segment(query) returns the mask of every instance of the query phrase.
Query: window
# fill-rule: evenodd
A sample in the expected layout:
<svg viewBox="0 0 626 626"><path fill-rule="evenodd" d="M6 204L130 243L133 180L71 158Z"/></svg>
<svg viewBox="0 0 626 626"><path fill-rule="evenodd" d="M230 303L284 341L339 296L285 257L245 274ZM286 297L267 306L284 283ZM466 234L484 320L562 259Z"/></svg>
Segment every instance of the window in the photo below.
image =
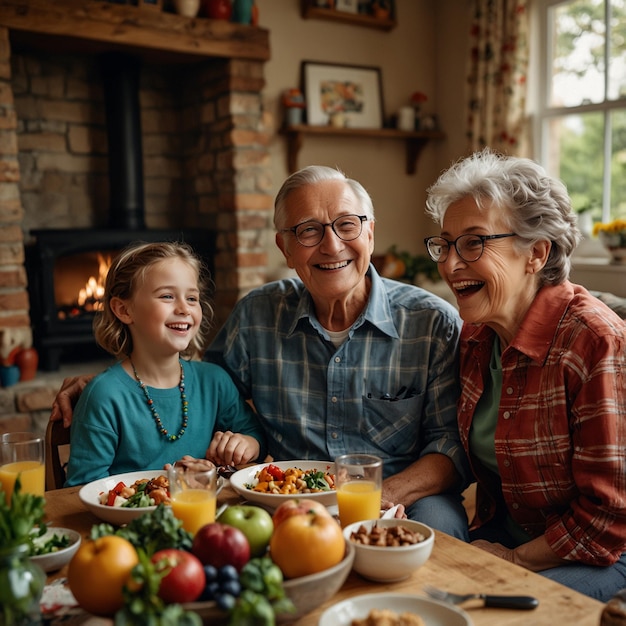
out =
<svg viewBox="0 0 626 626"><path fill-rule="evenodd" d="M540 101L537 110L537 127L541 161L550 173L562 179L566 184L576 211L591 209L593 220L606 222L616 218L626 218L626 0L541 0L538 4L541 39L539 59L542 59Z"/></svg>

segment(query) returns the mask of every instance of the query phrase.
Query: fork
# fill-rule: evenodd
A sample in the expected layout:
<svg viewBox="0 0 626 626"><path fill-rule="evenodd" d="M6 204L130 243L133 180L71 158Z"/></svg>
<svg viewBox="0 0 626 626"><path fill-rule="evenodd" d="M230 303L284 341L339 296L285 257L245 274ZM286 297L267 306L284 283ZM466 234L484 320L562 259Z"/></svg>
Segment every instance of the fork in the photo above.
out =
<svg viewBox="0 0 626 626"><path fill-rule="evenodd" d="M492 595L476 593L464 594L456 594L439 589L428 585L424 585L423 590L427 595L434 599L457 605L470 599L483 599L485 607L528 610L535 609L539 604L536 598L529 596Z"/></svg>

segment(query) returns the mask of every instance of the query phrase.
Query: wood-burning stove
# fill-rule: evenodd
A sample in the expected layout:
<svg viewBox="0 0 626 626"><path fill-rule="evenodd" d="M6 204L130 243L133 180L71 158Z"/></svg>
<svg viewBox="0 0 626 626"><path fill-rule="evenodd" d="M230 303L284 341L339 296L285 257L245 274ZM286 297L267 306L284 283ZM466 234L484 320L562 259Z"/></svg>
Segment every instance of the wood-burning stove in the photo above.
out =
<svg viewBox="0 0 626 626"><path fill-rule="evenodd" d="M59 230L37 230L32 232L36 239L34 243L26 247L26 262L34 343L40 354L40 368L47 371L58 370L63 353L76 355L76 350L93 357L103 354L96 345L92 330L93 319L95 314L92 308L79 305L77 300L68 299L68 294L74 293L78 296L77 284L85 285L90 277L97 273L98 257L112 258L123 248L132 242L181 241L187 242L203 260L212 274L215 236L211 230L193 229L185 231L150 229L145 230L95 229L64 229Z"/></svg>
<svg viewBox="0 0 626 626"><path fill-rule="evenodd" d="M188 243L203 260L212 274L216 234L212 231L198 228L146 229L144 215L143 157L139 97L140 60L129 54L109 53L102 56L101 63L108 143L109 181L109 219L107 228L44 230L30 231L35 238L34 244L26 247L26 265L29 283L29 294L35 346L40 351L40 367L45 370L58 370L61 354L73 347L97 351L92 331L94 313L67 300L61 280L67 282L69 273L75 277L83 272L83 280L88 280L93 269L88 266L99 256L113 256L131 242L182 241Z"/></svg>

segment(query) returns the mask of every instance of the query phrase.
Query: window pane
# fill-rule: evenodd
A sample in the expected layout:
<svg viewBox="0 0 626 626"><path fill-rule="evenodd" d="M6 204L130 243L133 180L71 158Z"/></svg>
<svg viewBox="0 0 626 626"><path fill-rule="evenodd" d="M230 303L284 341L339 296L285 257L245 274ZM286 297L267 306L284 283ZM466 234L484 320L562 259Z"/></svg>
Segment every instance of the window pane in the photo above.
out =
<svg viewBox="0 0 626 626"><path fill-rule="evenodd" d="M609 66L608 89L608 97L611 99L626 98L626 8L624 0L611 0L610 31Z"/></svg>
<svg viewBox="0 0 626 626"><path fill-rule="evenodd" d="M550 119L547 125L548 130L547 134L548 158L547 168L550 173L560 178L567 186L575 210L591 209L594 220L600 220L602 207L604 158L603 153L604 127L603 114L598 112L557 117Z"/></svg>
<svg viewBox="0 0 626 626"><path fill-rule="evenodd" d="M560 107L602 102L604 98L605 42L604 0L573 0L561 4L550 10L549 20L552 45L548 68L551 84L549 105Z"/></svg>
<svg viewBox="0 0 626 626"><path fill-rule="evenodd" d="M626 111L622 109L611 114L612 134L611 165L611 219L621 218L626 219Z"/></svg>

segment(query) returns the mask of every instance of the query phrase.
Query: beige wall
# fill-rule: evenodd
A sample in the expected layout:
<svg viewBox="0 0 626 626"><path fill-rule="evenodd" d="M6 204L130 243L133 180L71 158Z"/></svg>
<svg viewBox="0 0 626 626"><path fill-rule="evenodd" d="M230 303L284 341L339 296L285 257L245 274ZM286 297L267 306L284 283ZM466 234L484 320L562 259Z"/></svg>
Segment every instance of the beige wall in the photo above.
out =
<svg viewBox="0 0 626 626"><path fill-rule="evenodd" d="M411 92L419 90L430 96L423 111L436 114L447 137L444 141L429 143L422 153L416 174L410 176L405 173L405 150L403 141L359 138L306 138L299 155L299 167L312 164L337 166L366 186L373 199L376 212L376 254L384 253L392 244L416 254L423 251L422 237L433 232L434 225L423 215L425 190L450 163L461 156L465 148L462 112L467 30L467 0L396 0L398 26L389 32L331 22L300 18L299 0L256 0L260 16L260 25L270 30L271 59L265 66L266 86L263 93L265 105L273 115L277 131L282 121L280 97L285 89L299 85L301 60L309 60L381 67L385 115L389 116L407 103ZM287 175L285 139L276 132L271 145L271 154L274 195ZM272 230L267 237L270 256L270 277L283 267L282 256L274 244Z"/></svg>

